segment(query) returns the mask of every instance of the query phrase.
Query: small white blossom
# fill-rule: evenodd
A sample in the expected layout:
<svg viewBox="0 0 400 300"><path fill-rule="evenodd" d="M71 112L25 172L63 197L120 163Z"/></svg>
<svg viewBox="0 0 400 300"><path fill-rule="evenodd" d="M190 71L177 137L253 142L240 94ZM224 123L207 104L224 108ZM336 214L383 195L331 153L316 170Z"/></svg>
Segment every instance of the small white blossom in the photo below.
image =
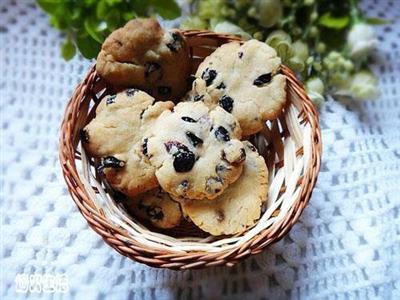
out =
<svg viewBox="0 0 400 300"><path fill-rule="evenodd" d="M214 31L218 33L225 33L235 35L237 35L241 37L245 40L247 40L251 39L251 36L238 26L232 23L227 21L224 21L219 23L214 27Z"/></svg>
<svg viewBox="0 0 400 300"><path fill-rule="evenodd" d="M306 89L308 94L314 105L318 107L324 102L324 98L323 93L324 95L324 85L321 79L316 77L309 79L306 83Z"/></svg>
<svg viewBox="0 0 400 300"><path fill-rule="evenodd" d="M279 0L258 0L255 4L258 14L258 18L260 25L265 26L263 27L269 28L275 25L280 19L282 15L282 10L283 10L281 1Z"/></svg>
<svg viewBox="0 0 400 300"><path fill-rule="evenodd" d="M348 35L347 42L350 48L350 54L352 58L356 59L360 59L364 58L369 55L372 50L375 49L378 43L375 32L372 26L362 23L353 26Z"/></svg>
<svg viewBox="0 0 400 300"><path fill-rule="evenodd" d="M354 99L361 100L369 100L377 98L379 95L378 83L377 79L371 72L367 71L360 71L352 76L349 88L349 92Z"/></svg>

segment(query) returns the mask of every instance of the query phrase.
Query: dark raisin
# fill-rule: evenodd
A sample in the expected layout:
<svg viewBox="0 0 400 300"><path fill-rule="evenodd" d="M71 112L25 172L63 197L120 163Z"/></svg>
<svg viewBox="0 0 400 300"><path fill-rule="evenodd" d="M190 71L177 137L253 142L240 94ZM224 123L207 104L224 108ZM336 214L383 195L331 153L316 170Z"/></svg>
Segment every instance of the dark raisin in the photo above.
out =
<svg viewBox="0 0 400 300"><path fill-rule="evenodd" d="M230 139L229 133L228 132L223 126L219 126L215 131L214 133L217 140L222 141L229 141Z"/></svg>
<svg viewBox="0 0 400 300"><path fill-rule="evenodd" d="M272 78L272 77L271 73L267 73L267 74L260 75L259 77L254 80L253 84L257 86L261 86L270 82Z"/></svg>
<svg viewBox="0 0 400 300"><path fill-rule="evenodd" d="M186 122L192 123L196 123L197 121L192 118L185 116L184 115L181 119Z"/></svg>
<svg viewBox="0 0 400 300"><path fill-rule="evenodd" d="M140 114L140 119L144 118L143 117L144 112L145 114L146 109L143 109Z"/></svg>
<svg viewBox="0 0 400 300"><path fill-rule="evenodd" d="M191 170L196 160L194 153L189 150L185 145L181 144L181 145L182 146L178 147L178 151L173 154L174 158L173 165L176 172L187 172Z"/></svg>
<svg viewBox="0 0 400 300"><path fill-rule="evenodd" d="M162 79L163 75L162 69L160 65L158 63L152 62L148 62L150 63L146 63L145 68L145 77L147 78L150 76L154 77L155 80L159 80Z"/></svg>
<svg viewBox="0 0 400 300"><path fill-rule="evenodd" d="M163 96L167 97L171 95L171 87L164 86L160 86L159 88L158 86L158 93L162 96Z"/></svg>
<svg viewBox="0 0 400 300"><path fill-rule="evenodd" d="M113 96L108 97L106 101L106 105L109 105L114 103L115 101L116 95L111 95Z"/></svg>
<svg viewBox="0 0 400 300"><path fill-rule="evenodd" d="M162 211L161 207L157 206L149 206L146 208L146 212L150 219L155 220L162 220L164 217L164 215Z"/></svg>
<svg viewBox="0 0 400 300"><path fill-rule="evenodd" d="M204 95L195 95L193 99L193 101L198 102L196 101L201 101L204 97Z"/></svg>
<svg viewBox="0 0 400 300"><path fill-rule="evenodd" d="M177 52L178 49L181 48L181 43L182 39L179 33L175 32L172 32L172 36L173 40L172 43L167 43L166 46L173 52Z"/></svg>
<svg viewBox="0 0 400 300"><path fill-rule="evenodd" d="M209 86L213 82L217 75L217 72L214 70L207 68L206 69L202 75L202 79L205 80L207 86Z"/></svg>
<svg viewBox="0 0 400 300"><path fill-rule="evenodd" d="M248 148L252 151L255 152L258 150L251 144L247 144Z"/></svg>
<svg viewBox="0 0 400 300"><path fill-rule="evenodd" d="M178 151L178 149L183 148L189 149L186 146L181 143L177 141L169 141L164 144L164 145L168 153L169 152L170 154L174 154L170 151L174 149L175 147L174 152Z"/></svg>
<svg viewBox="0 0 400 300"><path fill-rule="evenodd" d="M238 55L239 58L241 59L243 56L243 52L239 52Z"/></svg>
<svg viewBox="0 0 400 300"><path fill-rule="evenodd" d="M192 86L193 83L196 78L192 73L191 75L189 75L188 79L187 77L187 82L188 86Z"/></svg>
<svg viewBox="0 0 400 300"><path fill-rule="evenodd" d="M230 113L233 109L233 104L234 100L230 97L226 95L225 95L221 97L219 101L219 105L225 110Z"/></svg>
<svg viewBox="0 0 400 300"><path fill-rule="evenodd" d="M225 218L224 212L220 210L217 210L216 213L217 217L217 221L220 222L222 222Z"/></svg>
<svg viewBox="0 0 400 300"><path fill-rule="evenodd" d="M102 166L101 164L101 169L106 168L122 168L125 166L125 162L116 158L112 156L108 156L104 158L103 157Z"/></svg>
<svg viewBox="0 0 400 300"><path fill-rule="evenodd" d="M189 131L187 131L186 134L187 137L194 147L203 143L203 140L195 135L195 134Z"/></svg>
<svg viewBox="0 0 400 300"><path fill-rule="evenodd" d="M225 89L226 87L224 83L222 82L215 88L220 89Z"/></svg>
<svg viewBox="0 0 400 300"><path fill-rule="evenodd" d="M89 143L89 134L87 130L85 129L81 129L80 132L80 137L82 141L87 143L88 141Z"/></svg>
<svg viewBox="0 0 400 300"><path fill-rule="evenodd" d="M189 183L188 180L184 180L179 184L179 188L183 191L187 191L189 187Z"/></svg>
<svg viewBox="0 0 400 300"><path fill-rule="evenodd" d="M146 138L143 140L142 147L142 152L146 157L148 154L148 147L147 149L148 138Z"/></svg>
<svg viewBox="0 0 400 300"><path fill-rule="evenodd" d="M133 96L138 90L134 88L131 88L126 90L126 95L129 97Z"/></svg>

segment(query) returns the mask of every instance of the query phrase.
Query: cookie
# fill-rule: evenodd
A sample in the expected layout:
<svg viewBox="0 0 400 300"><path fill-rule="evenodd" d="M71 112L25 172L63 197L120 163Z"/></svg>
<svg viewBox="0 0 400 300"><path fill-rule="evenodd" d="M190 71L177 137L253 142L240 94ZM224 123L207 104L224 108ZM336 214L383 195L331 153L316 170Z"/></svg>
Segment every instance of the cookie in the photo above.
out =
<svg viewBox="0 0 400 300"><path fill-rule="evenodd" d="M156 19L142 19L138 18L128 22L125 26L114 31L104 42L97 58L96 69L100 76L113 85L121 85L127 87L136 87L144 90L159 100L179 99L187 91L187 82L190 72L190 68L189 51L184 37L178 30L164 31Z"/></svg>
<svg viewBox="0 0 400 300"><path fill-rule="evenodd" d="M262 156L260 156L254 146L246 140L245 144L246 158L244 165L242 174L239 179L228 187L222 194L212 201L207 200L199 201L187 200L181 202L183 213L189 217L200 229L213 235L225 235L241 233L255 224L260 217L262 203L266 201L268 189L268 169Z"/></svg>
<svg viewBox="0 0 400 300"><path fill-rule="evenodd" d="M240 176L245 155L244 147L241 141L241 129L236 119L220 107L211 111L201 102L194 103L188 102L183 102L175 106L173 111L164 111L157 120L152 131L152 136L148 138L147 148L150 161L156 168L156 176L162 188L167 192L177 197L183 197L192 199L215 198Z"/></svg>
<svg viewBox="0 0 400 300"><path fill-rule="evenodd" d="M150 163L146 155L146 150L143 146L145 143L144 137L154 123L157 118L163 111L171 109L175 105L171 102L158 102L154 103L155 99L144 92L134 89L129 89L115 95L107 96L101 101L96 110L96 117L81 131L82 144L89 155L97 158L101 158L101 163L100 170L104 172L106 179L113 188L131 197L143 192L147 191L158 186L157 180L155 176L155 169Z"/></svg>
<svg viewBox="0 0 400 300"><path fill-rule="evenodd" d="M159 188L157 188L152 190L145 193L139 195L130 201L128 205L128 211L136 216L140 219L145 220L149 222L156 227L166 229L175 227L179 225L182 219L182 213L179 204L171 199L170 196Z"/></svg>
<svg viewBox="0 0 400 300"><path fill-rule="evenodd" d="M241 45L236 42L225 44L218 48L201 63L196 73L196 79L193 83L193 89L188 98L193 101L202 101L210 108L220 106L237 118L243 131L243 135L247 136L256 133L262 129L266 120L274 119L279 115L286 101L286 77L280 73L281 60L277 55L275 50L264 43L255 40L251 40Z"/></svg>

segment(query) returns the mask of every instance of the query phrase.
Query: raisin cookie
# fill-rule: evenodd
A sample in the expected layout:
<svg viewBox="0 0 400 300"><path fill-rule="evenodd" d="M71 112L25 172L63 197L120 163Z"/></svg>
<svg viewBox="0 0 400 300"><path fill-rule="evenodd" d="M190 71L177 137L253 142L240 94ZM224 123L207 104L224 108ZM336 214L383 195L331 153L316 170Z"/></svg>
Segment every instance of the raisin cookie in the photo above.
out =
<svg viewBox="0 0 400 300"><path fill-rule="evenodd" d="M157 188L152 190L145 193L139 195L129 202L128 207L128 211L135 215L140 219L148 221L153 225L159 228L167 229L175 227L179 225L182 219L182 213L179 204L171 199L169 195L159 188Z"/></svg>
<svg viewBox="0 0 400 300"><path fill-rule="evenodd" d="M163 112L157 120L147 144L147 151L151 164L157 168L156 176L162 188L167 192L177 197L183 197L193 199L214 199L225 190L227 186L233 182L240 176L245 158L244 146L240 140L241 136L240 125L234 117L219 107L211 111L201 102L194 103L188 102L183 102L174 107L173 111Z"/></svg>
<svg viewBox="0 0 400 300"><path fill-rule="evenodd" d="M242 174L238 180L232 184L218 197L212 201L205 200L201 201L186 200L181 202L181 206L184 214L188 216L200 229L213 235L225 235L241 233L251 226L253 226L260 217L262 203L267 200L268 184L268 170L263 157L259 155L255 147L250 143L245 141L246 160L244 165Z"/></svg>
<svg viewBox="0 0 400 300"><path fill-rule="evenodd" d="M286 100L286 77L280 73L281 60L277 55L275 50L264 43L255 40L251 40L241 45L237 42L225 44L218 48L201 63L196 73L196 79L193 84L193 88L189 95L191 101L202 101L210 108L220 106L237 118L243 131L243 136L248 136L261 130L265 121L275 118L279 115Z"/></svg>
<svg viewBox="0 0 400 300"><path fill-rule="evenodd" d="M134 89L129 89L114 95L105 97L100 103L96 110L96 116L82 131L82 143L87 152L92 156L97 158L101 158L101 164L100 168L104 173L107 180L113 188L131 197L143 192L147 191L158 186L157 180L155 176L155 170L144 153L147 153L143 147L144 137L157 118L162 112L173 108L174 104L171 102L158 102L154 103L155 99L142 91Z"/></svg>
<svg viewBox="0 0 400 300"><path fill-rule="evenodd" d="M133 87L137 87L144 90L159 100L179 99L187 89L186 83L190 73L189 54L187 45L184 36L178 31L164 31L156 19L142 19L138 18L128 22L125 26L111 33L105 41L97 58L96 69L99 74L106 80L112 84Z"/></svg>

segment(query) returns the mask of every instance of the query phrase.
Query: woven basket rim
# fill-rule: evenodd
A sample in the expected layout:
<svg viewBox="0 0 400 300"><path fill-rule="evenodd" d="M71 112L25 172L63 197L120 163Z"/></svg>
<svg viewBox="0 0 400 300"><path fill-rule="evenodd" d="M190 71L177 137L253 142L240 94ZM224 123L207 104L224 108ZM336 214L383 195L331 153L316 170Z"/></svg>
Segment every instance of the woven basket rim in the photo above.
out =
<svg viewBox="0 0 400 300"><path fill-rule="evenodd" d="M300 186L300 191L296 201L281 221L275 223L267 230L262 231L240 247L235 248L228 251L215 252L201 251L177 251L153 248L146 245L137 240L133 243L127 241L126 232L110 221L101 209L96 208L80 177L76 163L76 159L81 159L81 155L76 147L80 129L75 126L81 118L87 118L79 113L82 106L88 106L89 98L95 96L90 87L100 79L93 65L83 81L76 88L66 107L60 131L59 156L64 178L70 193L79 210L92 228L112 247L121 254L142 263L156 267L179 269L198 268L221 265L232 266L242 259L251 255L259 253L268 245L281 239L290 229L298 219L309 200L319 172L322 150L322 146L318 115L314 106L305 91L303 86L297 79L292 71L284 65L282 71L287 77L288 83L300 99L301 108L300 112L310 125L311 156L308 166L305 170ZM188 30L181 32L187 37L209 38L220 42L241 41L238 37L201 30Z"/></svg>

